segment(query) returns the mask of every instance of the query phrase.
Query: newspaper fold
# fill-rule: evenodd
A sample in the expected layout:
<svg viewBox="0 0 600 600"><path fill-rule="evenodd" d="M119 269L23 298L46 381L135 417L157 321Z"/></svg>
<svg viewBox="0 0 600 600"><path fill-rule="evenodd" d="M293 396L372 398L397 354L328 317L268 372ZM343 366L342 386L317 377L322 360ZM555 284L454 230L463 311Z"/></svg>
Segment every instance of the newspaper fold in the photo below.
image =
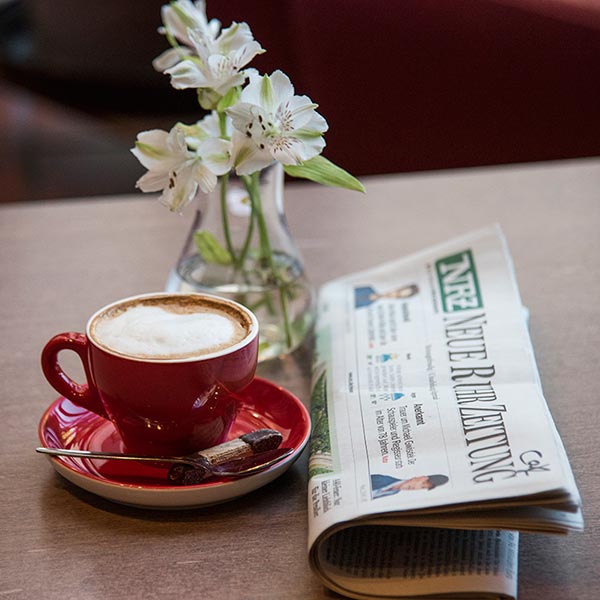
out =
<svg viewBox="0 0 600 600"><path fill-rule="evenodd" d="M516 598L518 531L560 533L583 529L579 494L562 444L544 398L510 257L500 227L492 226L392 263L327 283L320 291L312 401L313 432L309 465L309 556L312 567L329 588L353 598L475 598Z"/></svg>

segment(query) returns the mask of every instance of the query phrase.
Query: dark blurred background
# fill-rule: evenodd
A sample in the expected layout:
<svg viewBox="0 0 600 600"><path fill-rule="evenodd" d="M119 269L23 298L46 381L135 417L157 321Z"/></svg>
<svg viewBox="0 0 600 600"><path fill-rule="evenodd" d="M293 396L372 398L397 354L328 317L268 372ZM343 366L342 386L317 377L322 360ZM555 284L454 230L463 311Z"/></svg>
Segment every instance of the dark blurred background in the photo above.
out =
<svg viewBox="0 0 600 600"><path fill-rule="evenodd" d="M265 73L280 68L290 76L298 93L310 95L330 124L325 155L356 175L430 170L600 155L600 0L208 0L208 14L227 26L234 20L248 22L255 36L267 51L251 64ZM159 33L161 0L0 0L0 202L61 198L131 192L143 170L129 152L138 131L158 127L168 130L176 121L193 122L202 116L192 91L177 91L169 86L168 77L154 71L150 62L168 46Z"/></svg>

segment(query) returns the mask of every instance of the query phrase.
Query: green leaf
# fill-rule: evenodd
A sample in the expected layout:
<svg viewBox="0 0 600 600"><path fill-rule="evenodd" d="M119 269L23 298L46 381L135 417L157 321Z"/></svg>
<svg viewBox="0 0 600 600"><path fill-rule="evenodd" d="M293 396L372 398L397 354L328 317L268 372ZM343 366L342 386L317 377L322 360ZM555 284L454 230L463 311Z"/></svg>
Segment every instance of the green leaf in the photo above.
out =
<svg viewBox="0 0 600 600"><path fill-rule="evenodd" d="M339 187L355 191L366 192L362 183L343 169L339 167L324 157L319 155L299 165L283 165L285 173L293 177L304 178L319 183L330 186Z"/></svg>
<svg viewBox="0 0 600 600"><path fill-rule="evenodd" d="M211 232L204 230L199 230L194 233L194 241L198 251L202 257L204 261L210 264L230 265L233 262L230 253L222 246L219 243L215 237Z"/></svg>

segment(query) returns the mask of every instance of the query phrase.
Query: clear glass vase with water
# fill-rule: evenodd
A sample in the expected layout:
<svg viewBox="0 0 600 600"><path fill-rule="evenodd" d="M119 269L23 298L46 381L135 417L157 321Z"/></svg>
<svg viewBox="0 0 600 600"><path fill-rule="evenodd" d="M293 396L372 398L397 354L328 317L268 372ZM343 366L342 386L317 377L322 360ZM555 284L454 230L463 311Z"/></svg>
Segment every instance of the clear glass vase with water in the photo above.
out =
<svg viewBox="0 0 600 600"><path fill-rule="evenodd" d="M280 163L275 163L267 168L248 176L237 176L232 173L221 177L213 192L200 195L198 208L182 252L167 281L167 291L200 291L230 298L243 304L255 312L260 322L260 338L259 361L290 353L300 345L313 325L315 313L315 292L305 274L302 258L287 225L284 209L284 174Z"/></svg>

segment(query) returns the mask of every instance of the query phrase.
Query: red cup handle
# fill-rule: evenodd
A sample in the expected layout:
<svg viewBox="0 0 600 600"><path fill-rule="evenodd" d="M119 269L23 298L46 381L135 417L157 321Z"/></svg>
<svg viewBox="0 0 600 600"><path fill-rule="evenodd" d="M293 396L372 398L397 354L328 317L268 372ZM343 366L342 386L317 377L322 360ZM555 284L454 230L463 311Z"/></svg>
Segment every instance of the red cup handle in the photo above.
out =
<svg viewBox="0 0 600 600"><path fill-rule="evenodd" d="M46 378L52 387L62 395L82 407L108 419L108 416L97 392L91 383L92 379L89 366L88 355L88 349L89 341L84 334L73 332L57 334L47 343L42 352L41 359L42 370ZM88 384L80 384L72 380L64 371L58 362L58 353L63 350L71 350L78 354L82 362Z"/></svg>

